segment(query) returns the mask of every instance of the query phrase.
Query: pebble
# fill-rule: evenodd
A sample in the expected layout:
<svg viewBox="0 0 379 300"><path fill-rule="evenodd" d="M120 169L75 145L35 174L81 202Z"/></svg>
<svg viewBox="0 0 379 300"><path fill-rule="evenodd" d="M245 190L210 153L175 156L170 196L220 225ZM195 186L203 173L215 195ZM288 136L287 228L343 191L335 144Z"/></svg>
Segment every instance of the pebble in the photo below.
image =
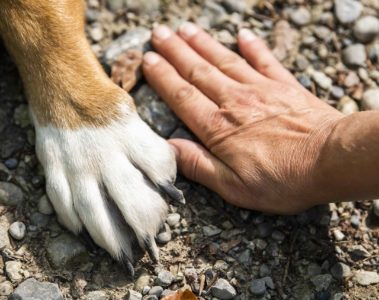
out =
<svg viewBox="0 0 379 300"><path fill-rule="evenodd" d="M362 108L365 110L372 110L379 111L379 89L372 89L365 92L364 92L362 100Z"/></svg>
<svg viewBox="0 0 379 300"><path fill-rule="evenodd" d="M165 225L165 230L159 233L156 238L159 244L165 244L172 240L172 234L170 228L166 223Z"/></svg>
<svg viewBox="0 0 379 300"><path fill-rule="evenodd" d="M354 100L347 96L343 96L339 101L337 105L337 109L346 115L348 115L359 111L359 107L357 103Z"/></svg>
<svg viewBox="0 0 379 300"><path fill-rule="evenodd" d="M362 4L358 1L352 0L336 0L334 1L335 5L335 14L339 22L343 24L351 23L358 19L361 14L363 8Z"/></svg>
<svg viewBox="0 0 379 300"><path fill-rule="evenodd" d="M6 160L5 159L4 165L10 170L16 169L18 164L18 160L14 158L10 158Z"/></svg>
<svg viewBox="0 0 379 300"><path fill-rule="evenodd" d="M203 7L203 15L208 18L209 24L212 27L220 25L224 22L227 16L226 10L220 5L211 0L206 0Z"/></svg>
<svg viewBox="0 0 379 300"><path fill-rule="evenodd" d="M138 292L133 290L128 290L126 297L126 300L140 300L142 299L142 295Z"/></svg>
<svg viewBox="0 0 379 300"><path fill-rule="evenodd" d="M350 87L352 87L360 83L360 80L356 72L349 72L346 77L344 81L344 85L349 88Z"/></svg>
<svg viewBox="0 0 379 300"><path fill-rule="evenodd" d="M215 236L221 233L222 231L221 229L213 225L209 225L207 226L203 226L203 231L204 235L208 236L209 237Z"/></svg>
<svg viewBox="0 0 379 300"><path fill-rule="evenodd" d="M106 292L102 291L91 291L86 295L84 299L87 300L107 300L108 298Z"/></svg>
<svg viewBox="0 0 379 300"><path fill-rule="evenodd" d="M36 226L37 228L41 228L45 227L48 223L49 222L49 218L48 216L43 214L39 212L34 212L30 217L30 224Z"/></svg>
<svg viewBox="0 0 379 300"><path fill-rule="evenodd" d="M258 236L261 238L265 238L271 235L273 228L271 224L267 222L259 224L257 230L258 228Z"/></svg>
<svg viewBox="0 0 379 300"><path fill-rule="evenodd" d="M366 62L367 56L365 47L361 44L354 44L345 48L342 52L342 57L344 64L351 67L355 67L364 66Z"/></svg>
<svg viewBox="0 0 379 300"><path fill-rule="evenodd" d="M266 292L266 285L265 280L261 279L254 279L249 285L249 290L253 295L258 296L263 296Z"/></svg>
<svg viewBox="0 0 379 300"><path fill-rule="evenodd" d="M259 271L259 275L262 277L266 277L271 274L271 271L269 267L267 266L269 265L263 264L260 267Z"/></svg>
<svg viewBox="0 0 379 300"><path fill-rule="evenodd" d="M285 237L285 233L284 235L281 231L277 230L275 230L273 231L271 236L273 240L280 242L284 241Z"/></svg>
<svg viewBox="0 0 379 300"><path fill-rule="evenodd" d="M22 222L17 221L17 222L12 223L10 227L9 228L9 233L14 239L18 240L22 240L25 236L26 231L26 227L24 223Z"/></svg>
<svg viewBox="0 0 379 300"><path fill-rule="evenodd" d="M340 280L344 278L349 277L351 274L351 270L349 266L343 263L339 262L332 267L330 271L334 278Z"/></svg>
<svg viewBox="0 0 379 300"><path fill-rule="evenodd" d="M172 213L168 215L166 221L168 225L172 227L176 227L179 224L180 220L180 214L176 213Z"/></svg>
<svg viewBox="0 0 379 300"><path fill-rule="evenodd" d="M312 84L312 83L311 79L306 75L302 74L297 78L301 85L304 87L308 89L311 88Z"/></svg>
<svg viewBox="0 0 379 300"><path fill-rule="evenodd" d="M354 24L354 30L353 28L354 35L359 42L366 43L371 42L379 33L379 20L377 17L371 16L365 16L361 18Z"/></svg>
<svg viewBox="0 0 379 300"><path fill-rule="evenodd" d="M197 272L195 268L187 268L184 270L184 274L186 278L187 282L191 283L196 282L197 282L198 278Z"/></svg>
<svg viewBox="0 0 379 300"><path fill-rule="evenodd" d="M217 280L217 281L210 289L213 296L222 300L226 300L231 299L237 295L237 293L235 289L227 280L221 278Z"/></svg>
<svg viewBox="0 0 379 300"><path fill-rule="evenodd" d="M156 284L160 286L165 287L169 286L173 282L174 278L173 274L171 272L164 270L159 272L156 280Z"/></svg>
<svg viewBox="0 0 379 300"><path fill-rule="evenodd" d="M251 264L251 251L248 249L244 250L238 257L238 260L242 265L247 266Z"/></svg>
<svg viewBox="0 0 379 300"><path fill-rule="evenodd" d="M331 96L335 99L339 99L343 97L344 95L344 89L338 86L332 86L331 90L330 93L331 91Z"/></svg>
<svg viewBox="0 0 379 300"><path fill-rule="evenodd" d="M53 239L48 243L47 249L47 256L52 265L56 268L61 268L73 266L78 264L78 263L86 261L87 256L88 254L85 247L80 243L78 239L71 235L65 233Z"/></svg>
<svg viewBox="0 0 379 300"><path fill-rule="evenodd" d="M109 66L113 63L120 54L128 50L135 49L142 51L149 49L148 42L151 37L151 32L149 29L142 27L136 27L135 29L129 30L124 34L119 37L110 43L108 47L105 50L104 55L104 59L105 63Z"/></svg>
<svg viewBox="0 0 379 300"><path fill-rule="evenodd" d="M154 295L148 295L144 297L143 300L158 300L158 297Z"/></svg>
<svg viewBox="0 0 379 300"><path fill-rule="evenodd" d="M275 289L275 285L272 278L268 276L263 278L262 277L262 281L263 279L267 287L273 290Z"/></svg>
<svg viewBox="0 0 379 300"><path fill-rule="evenodd" d="M39 282L33 278L29 278L23 282L18 286L14 292L10 297L9 300L31 300L29 299L38 300L63 300L63 296L59 289L58 285L53 283L45 282Z"/></svg>
<svg viewBox="0 0 379 300"><path fill-rule="evenodd" d="M234 12L240 13L240 14L244 13L245 10L247 6L247 4L245 0L223 0L222 3L226 10L233 13Z"/></svg>
<svg viewBox="0 0 379 300"><path fill-rule="evenodd" d="M21 189L17 186L12 183L4 182L0 182L0 205L11 206L16 206L22 202L23 200L23 193Z"/></svg>
<svg viewBox="0 0 379 300"><path fill-rule="evenodd" d="M357 215L352 215L350 219L350 223L351 223L353 227L358 228L359 228L360 224L360 217Z"/></svg>
<svg viewBox="0 0 379 300"><path fill-rule="evenodd" d="M314 70L311 74L312 78L318 86L325 90L330 90L333 82L332 79L323 73L319 71Z"/></svg>
<svg viewBox="0 0 379 300"><path fill-rule="evenodd" d="M379 275L378 273L373 271L369 271L359 270L360 271L356 271L354 275L354 280L359 284L363 286L367 286L373 284L379 283Z"/></svg>
<svg viewBox="0 0 379 300"><path fill-rule="evenodd" d="M321 291L327 290L330 285L332 281L332 276L329 274L320 274L322 275L317 275L315 276L310 279L313 284L315 287L316 291L320 292Z"/></svg>
<svg viewBox="0 0 379 300"><path fill-rule="evenodd" d="M336 241L342 241L345 237L345 236L339 229L335 229L334 231L333 229L333 234Z"/></svg>
<svg viewBox="0 0 379 300"><path fill-rule="evenodd" d="M158 286L154 286L149 290L148 294L150 295L154 295L158 297L158 299L161 295L164 289L162 288L164 287Z"/></svg>
<svg viewBox="0 0 379 300"><path fill-rule="evenodd" d="M102 28L100 24L93 25L95 26L90 27L89 31L89 35L91 39L95 42L98 42L102 40L104 36L104 33Z"/></svg>
<svg viewBox="0 0 379 300"><path fill-rule="evenodd" d="M132 11L138 14L143 14L147 15L152 16L158 12L160 7L160 1L158 0L128 0L127 3L127 7L128 11Z"/></svg>
<svg viewBox="0 0 379 300"><path fill-rule="evenodd" d="M371 256L371 254L361 245L353 245L349 250L350 256L355 260L359 260L367 258Z"/></svg>
<svg viewBox="0 0 379 300"><path fill-rule="evenodd" d="M309 11L309 10L304 7L299 7L291 12L290 14L290 18L293 23L299 26L303 26L309 24L311 20L311 15Z"/></svg>
<svg viewBox="0 0 379 300"><path fill-rule="evenodd" d="M49 200L46 195L44 195L39 199L38 206L38 211L42 214L46 215L50 215L53 214L54 210Z"/></svg>
<svg viewBox="0 0 379 300"><path fill-rule="evenodd" d="M12 283L18 282L22 280L23 278L22 272L21 267L22 269L22 263L18 261L7 261L5 264L5 269L7 277L9 278Z"/></svg>
<svg viewBox="0 0 379 300"><path fill-rule="evenodd" d="M376 216L379 217L379 198L378 200L374 200L373 203L373 211Z"/></svg>
<svg viewBox="0 0 379 300"><path fill-rule="evenodd" d="M22 104L17 107L14 112L14 116L15 124L21 127L22 128L24 128L30 125L31 124L29 116L29 109L27 105Z"/></svg>
<svg viewBox="0 0 379 300"><path fill-rule="evenodd" d="M0 283L0 296L9 296L13 291L13 287L11 283L12 282L6 281Z"/></svg>

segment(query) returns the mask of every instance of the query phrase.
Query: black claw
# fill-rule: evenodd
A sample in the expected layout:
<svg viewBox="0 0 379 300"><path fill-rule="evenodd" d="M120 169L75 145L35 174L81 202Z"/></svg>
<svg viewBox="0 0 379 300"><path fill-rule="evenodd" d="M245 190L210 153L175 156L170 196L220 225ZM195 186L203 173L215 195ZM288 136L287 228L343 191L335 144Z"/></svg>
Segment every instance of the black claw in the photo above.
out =
<svg viewBox="0 0 379 300"><path fill-rule="evenodd" d="M162 191L166 193L170 198L182 204L185 204L185 199L182 191L176 188L173 183L168 183L164 184L160 184L159 187Z"/></svg>
<svg viewBox="0 0 379 300"><path fill-rule="evenodd" d="M124 255L122 260L123 264L127 270L127 271L130 275L132 279L134 279L135 273L133 265L129 258L125 255Z"/></svg>
<svg viewBox="0 0 379 300"><path fill-rule="evenodd" d="M94 253L92 252L96 252L98 249L98 247L94 242L86 229L83 229L79 234L79 238L81 239L85 246L88 251Z"/></svg>
<svg viewBox="0 0 379 300"><path fill-rule="evenodd" d="M145 240L145 246L146 250L148 253L151 260L155 263L157 263L159 260L159 251L155 241L154 237L150 237Z"/></svg>

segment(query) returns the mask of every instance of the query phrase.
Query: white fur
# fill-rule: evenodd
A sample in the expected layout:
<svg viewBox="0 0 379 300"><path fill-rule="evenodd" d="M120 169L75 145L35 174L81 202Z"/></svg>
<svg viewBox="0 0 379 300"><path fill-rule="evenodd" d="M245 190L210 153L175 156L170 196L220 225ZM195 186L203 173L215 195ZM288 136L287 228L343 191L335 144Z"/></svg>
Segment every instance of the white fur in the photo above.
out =
<svg viewBox="0 0 379 300"><path fill-rule="evenodd" d="M172 182L176 175L176 165L173 151L165 140L156 135L135 113L131 113L127 107L122 107L123 117L105 127L84 127L77 130L62 129L51 126L40 126L33 117L36 128L36 148L37 154L45 170L47 193L58 215L60 222L74 233L79 233L84 225L95 242L116 258L120 258L124 252L131 259L131 243L124 226L118 219L105 197L105 190L113 200L127 223L136 234L140 246L144 247L144 241L148 238L154 238L166 214L167 206L154 185ZM144 174L150 179L145 179Z"/></svg>

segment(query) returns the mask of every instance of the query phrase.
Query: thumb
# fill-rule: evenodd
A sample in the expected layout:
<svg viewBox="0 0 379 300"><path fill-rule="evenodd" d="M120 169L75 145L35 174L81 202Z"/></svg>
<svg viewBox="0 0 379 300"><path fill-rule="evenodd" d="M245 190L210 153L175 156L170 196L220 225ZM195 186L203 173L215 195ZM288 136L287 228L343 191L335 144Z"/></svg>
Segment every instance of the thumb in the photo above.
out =
<svg viewBox="0 0 379 300"><path fill-rule="evenodd" d="M189 179L204 185L217 193L222 194L223 184L220 183L225 180L224 174L229 171L228 170L225 165L202 146L189 140L179 139L172 139L168 141L175 149L178 167L180 172Z"/></svg>

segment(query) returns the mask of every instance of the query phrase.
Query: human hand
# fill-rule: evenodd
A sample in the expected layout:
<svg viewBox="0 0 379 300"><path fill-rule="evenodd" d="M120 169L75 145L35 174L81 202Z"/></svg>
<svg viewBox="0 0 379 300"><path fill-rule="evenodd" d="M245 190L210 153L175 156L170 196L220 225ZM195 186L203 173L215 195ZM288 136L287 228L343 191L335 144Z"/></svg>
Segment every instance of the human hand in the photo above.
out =
<svg viewBox="0 0 379 300"><path fill-rule="evenodd" d="M323 201L319 185L319 156L332 130L344 116L302 87L292 75L276 60L263 41L246 29L239 31L238 42L241 53L246 60L224 47L195 25L190 23L185 23L176 34L165 26L160 26L154 30L152 41L155 48L160 55L150 52L145 55L143 68L146 77L151 85L201 141L203 146L188 140L174 139L169 141L177 150L179 169L187 177L206 186L216 192L227 201L241 207L274 213L289 214L299 212Z"/></svg>

